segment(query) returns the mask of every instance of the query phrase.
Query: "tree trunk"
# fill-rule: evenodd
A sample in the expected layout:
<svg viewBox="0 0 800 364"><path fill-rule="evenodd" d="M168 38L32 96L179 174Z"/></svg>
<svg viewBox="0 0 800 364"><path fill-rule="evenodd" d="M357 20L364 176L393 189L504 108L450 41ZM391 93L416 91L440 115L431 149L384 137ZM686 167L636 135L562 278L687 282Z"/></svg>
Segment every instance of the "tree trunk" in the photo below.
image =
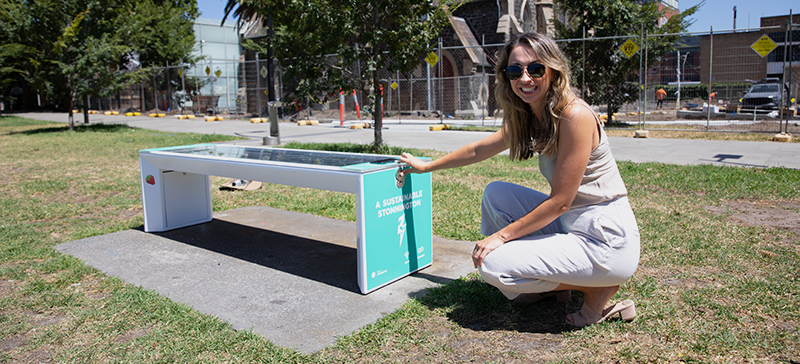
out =
<svg viewBox="0 0 800 364"><path fill-rule="evenodd" d="M382 131L382 119L381 96L380 82L377 71L372 73L373 79L373 87L374 99L372 108L373 112L374 144L375 152L380 153L383 146Z"/></svg>
<svg viewBox="0 0 800 364"><path fill-rule="evenodd" d="M371 73L372 77L373 92L374 96L372 109L374 122L373 126L374 130L374 145L375 153L381 153L381 149L383 148L382 129L382 117L383 111L381 105L382 93L379 76L377 70L373 70ZM373 47L372 54L374 60L377 56L376 52L378 52L377 47Z"/></svg>
<svg viewBox="0 0 800 364"><path fill-rule="evenodd" d="M382 94L378 72L374 67L371 73L372 77L372 82L374 95L375 95L373 104L374 130L374 145L375 153L380 153L383 147L382 130L382 117L383 111L381 106ZM373 3L373 19L375 24L379 24L381 6L377 3ZM379 47L375 44L373 44L371 50L371 56L373 61L377 61L379 56Z"/></svg>
<svg viewBox="0 0 800 364"><path fill-rule="evenodd" d="M89 100L89 95L85 96L85 103L83 113L84 119L84 123L87 124L89 123L89 116L88 111L90 103Z"/></svg>
<svg viewBox="0 0 800 364"><path fill-rule="evenodd" d="M68 120L69 130L72 131L74 130L74 116L73 111L74 105L74 101L72 97L71 96L69 101L68 108Z"/></svg>

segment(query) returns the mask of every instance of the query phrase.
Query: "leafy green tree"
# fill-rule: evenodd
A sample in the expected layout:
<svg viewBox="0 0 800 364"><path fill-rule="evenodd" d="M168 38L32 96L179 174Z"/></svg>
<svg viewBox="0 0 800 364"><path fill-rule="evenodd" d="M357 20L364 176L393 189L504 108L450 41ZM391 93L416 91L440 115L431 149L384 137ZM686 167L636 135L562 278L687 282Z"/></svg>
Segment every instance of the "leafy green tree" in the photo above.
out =
<svg viewBox="0 0 800 364"><path fill-rule="evenodd" d="M129 2L127 12L114 20L118 30L118 34L139 56L140 63L145 66L149 65L164 66L167 62L171 64L183 63L192 63L198 60L192 54L195 43L194 20L200 15L195 0L172 0L168 1L142 0Z"/></svg>
<svg viewBox="0 0 800 364"><path fill-rule="evenodd" d="M24 82L31 92L39 93L45 100L70 110L70 127L73 119L71 112L75 103L81 104L90 95L104 97L142 76L144 71L128 72L125 66L132 54L138 54L141 63L162 65L166 62L179 62L188 60L194 43L193 22L199 13L194 0L141 1L127 0L115 2L105 2L93 0L0 0L0 59L4 62L0 72L0 86L7 87L12 82Z"/></svg>
<svg viewBox="0 0 800 364"><path fill-rule="evenodd" d="M340 90L358 89L369 95L374 123L374 146L377 152L383 147L382 130L382 112L374 112L380 109L380 97L381 81L378 70L406 73L414 69L431 49L433 40L447 23L447 16L459 2L452 0L440 1L436 4L425 0L228 0L226 14L232 12L240 21L261 18L265 24L271 19L274 24L274 38L270 44L281 64L285 79L293 79L297 82L296 97L302 100L307 96L318 102L337 97Z"/></svg>
<svg viewBox="0 0 800 364"><path fill-rule="evenodd" d="M131 1L132 13L118 20L118 33L131 47L132 51L131 55L135 54L136 59L142 68L142 72L130 72L130 82L143 81L143 85L148 89L152 86L154 67L161 67L183 63L194 65L200 58L191 54L195 45L194 21L199 14L195 0L173 0L167 1L147 0ZM159 83L154 86L158 89L173 88L181 84L180 78L176 72L165 72L166 77L157 77Z"/></svg>
<svg viewBox="0 0 800 364"><path fill-rule="evenodd" d="M703 3L698 4L670 17L666 23L658 27L658 20L664 16L664 11L659 11L657 1L643 2L625 0L557 0L556 5L557 10L564 14L564 21L555 20L554 24L559 38L566 39L579 39L586 35L589 39L585 42L570 42L562 43L562 48L572 62L572 71L575 83L580 88L586 90L584 97L590 104L608 104L609 122L613 122L613 114L618 111L624 103L638 100L640 56L647 60L649 64L643 64L644 68L659 61L664 55L675 49L676 42L691 24L688 18L694 14ZM628 58L618 49L629 39L633 40L639 47L638 55ZM646 47L641 42L642 31L648 36ZM620 38L620 36L635 36L632 38Z"/></svg>
<svg viewBox="0 0 800 364"><path fill-rule="evenodd" d="M54 19L63 17L68 11L68 7L65 2L51 1L26 1L0 0L0 60L2 64L0 71L0 85L5 96L10 88L27 82L27 86L33 89L40 90L48 88L46 55L51 54L55 40L64 31L66 22L58 23Z"/></svg>
<svg viewBox="0 0 800 364"><path fill-rule="evenodd" d="M91 95L105 95L117 87L122 86L127 78L125 74L111 68L129 48L114 38L113 34L104 34L99 37L85 36L84 31L87 22L86 17L91 11L87 10L77 15L69 24L60 38L55 42L49 62L55 66L51 69L53 77L62 76L67 93L67 104L69 111L69 125L71 130L74 125L72 110L76 100L84 100ZM83 104L84 118L88 122L88 104Z"/></svg>

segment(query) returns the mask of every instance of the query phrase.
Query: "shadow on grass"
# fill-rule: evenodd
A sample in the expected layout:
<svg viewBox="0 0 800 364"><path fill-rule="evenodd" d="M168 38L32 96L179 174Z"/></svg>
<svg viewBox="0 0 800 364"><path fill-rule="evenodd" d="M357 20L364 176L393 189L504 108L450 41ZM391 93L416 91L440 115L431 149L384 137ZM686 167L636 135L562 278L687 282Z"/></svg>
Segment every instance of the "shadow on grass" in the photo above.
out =
<svg viewBox="0 0 800 364"><path fill-rule="evenodd" d="M113 133L125 131L128 131L132 128L124 124L107 124L99 123L97 124L83 124L74 126L74 132L81 133L87 133L91 132L96 133ZM60 126L44 127L35 129L16 132L10 132L9 135L21 134L26 135L33 135L51 133L58 133L69 132L69 126Z"/></svg>
<svg viewBox="0 0 800 364"><path fill-rule="evenodd" d="M613 120L604 124L604 128L609 129L629 129L633 130L639 127L636 125L632 125L626 122L616 121L617 120Z"/></svg>
<svg viewBox="0 0 800 364"><path fill-rule="evenodd" d="M432 289L423 297L419 298L419 302L432 309L442 309L446 312L449 319L465 328L477 331L515 331L531 333L542 333L559 334L573 329L563 322L566 314L573 311L574 301L567 304L561 304L553 300L546 299L536 303L517 303L510 301L497 289L487 284L476 276L471 275Z"/></svg>

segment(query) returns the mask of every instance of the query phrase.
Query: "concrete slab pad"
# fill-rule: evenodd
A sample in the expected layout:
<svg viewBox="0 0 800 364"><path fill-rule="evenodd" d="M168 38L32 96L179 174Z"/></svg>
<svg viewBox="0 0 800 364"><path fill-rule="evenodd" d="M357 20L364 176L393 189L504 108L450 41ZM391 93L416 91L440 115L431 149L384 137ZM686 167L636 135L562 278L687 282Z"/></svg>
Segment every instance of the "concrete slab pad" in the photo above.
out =
<svg viewBox="0 0 800 364"><path fill-rule="evenodd" d="M212 222L161 233L146 233L140 228L68 242L55 247L59 251L77 257L89 265L131 284L155 291L171 299L228 322L237 330L250 330L281 346L293 348L305 353L312 353L334 343L337 337L347 335L396 310L410 298L423 295L427 289L465 275L474 270L470 258L473 244L434 237L432 266L366 295L361 294L357 285L356 258L356 224L352 223L266 207L253 206L215 213Z"/></svg>

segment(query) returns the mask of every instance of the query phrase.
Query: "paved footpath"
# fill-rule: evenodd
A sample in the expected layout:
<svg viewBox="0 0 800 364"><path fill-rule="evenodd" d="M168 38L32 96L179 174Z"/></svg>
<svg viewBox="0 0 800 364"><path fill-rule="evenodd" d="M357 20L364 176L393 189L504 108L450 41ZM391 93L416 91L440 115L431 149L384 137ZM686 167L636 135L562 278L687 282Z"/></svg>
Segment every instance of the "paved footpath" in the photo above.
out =
<svg viewBox="0 0 800 364"><path fill-rule="evenodd" d="M657 162L686 165L707 164L748 167L783 167L800 170L800 143L699 140L654 138L609 137L613 154L617 160L637 162ZM269 123L254 124L246 120L233 119L220 121L208 122L201 118L182 120L172 117L160 118L115 116L96 114L90 116L90 123L123 123L134 127L173 132L213 133L240 136L248 138L244 143L262 145L262 137L269 136ZM388 145L412 148L451 151L463 145L486 136L485 132L447 131L430 131L431 120L417 120L389 118L384 120L383 139ZM294 123L279 123L280 142L296 141L301 142L337 143L343 142L367 144L373 141L374 133L373 129L351 129L339 126L338 122L308 126L299 126ZM67 113L27 113L19 115L34 119L67 122ZM448 120L450 124L466 123L479 125L482 121ZM499 124L499 120L490 119L483 122L490 125ZM75 120L82 122L82 114Z"/></svg>

